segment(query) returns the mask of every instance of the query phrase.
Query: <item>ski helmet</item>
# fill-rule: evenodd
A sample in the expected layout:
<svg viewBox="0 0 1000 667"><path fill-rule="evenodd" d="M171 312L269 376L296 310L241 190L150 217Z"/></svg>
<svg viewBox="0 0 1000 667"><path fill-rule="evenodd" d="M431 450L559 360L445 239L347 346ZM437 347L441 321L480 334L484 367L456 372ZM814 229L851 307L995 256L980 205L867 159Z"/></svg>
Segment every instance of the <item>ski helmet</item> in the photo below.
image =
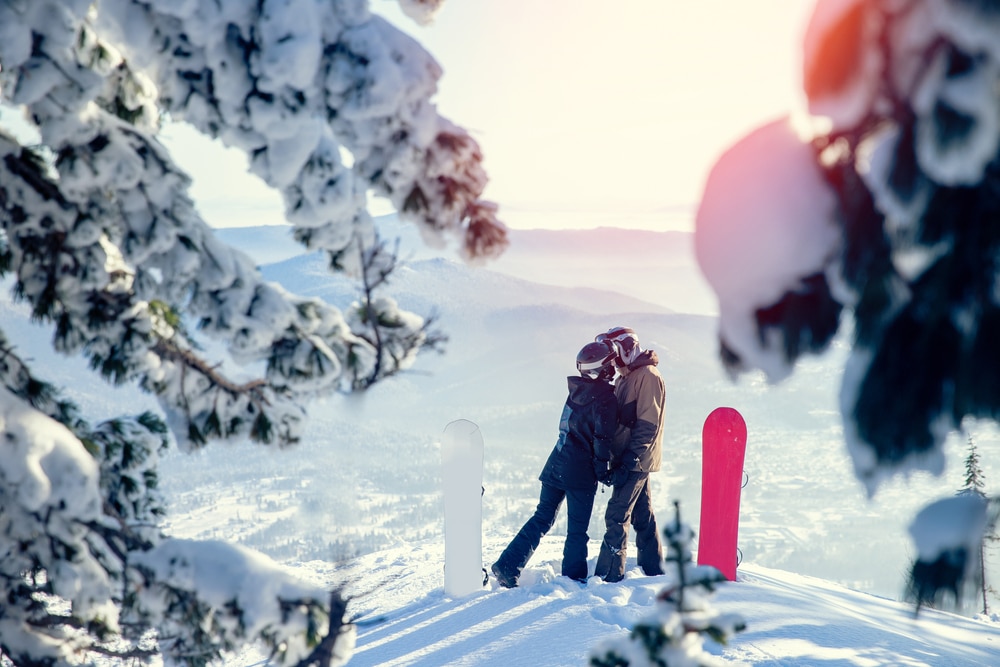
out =
<svg viewBox="0 0 1000 667"><path fill-rule="evenodd" d="M578 354L576 364L581 376L599 380L610 381L614 377L616 370L615 360L617 355L613 348L605 343L592 342L584 346Z"/></svg>
<svg viewBox="0 0 1000 667"><path fill-rule="evenodd" d="M637 358L641 351L638 338L633 329L619 326L611 328L607 332L596 335L595 342L604 343L611 345L615 351L620 365L625 366L631 363Z"/></svg>

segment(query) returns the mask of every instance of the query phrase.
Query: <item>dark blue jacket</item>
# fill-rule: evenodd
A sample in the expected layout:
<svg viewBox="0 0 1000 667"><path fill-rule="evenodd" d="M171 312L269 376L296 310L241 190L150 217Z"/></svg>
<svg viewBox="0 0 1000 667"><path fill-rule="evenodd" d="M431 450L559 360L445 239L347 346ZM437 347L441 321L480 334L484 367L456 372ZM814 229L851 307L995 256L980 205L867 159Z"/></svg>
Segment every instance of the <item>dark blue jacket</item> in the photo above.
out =
<svg viewBox="0 0 1000 667"><path fill-rule="evenodd" d="M569 394L562 413L558 440L538 478L544 483L565 490L574 489L596 488L597 481L594 471L594 460L609 461L611 454L611 448L618 422L617 403L612 385L602 381L572 376L568 378Z"/></svg>

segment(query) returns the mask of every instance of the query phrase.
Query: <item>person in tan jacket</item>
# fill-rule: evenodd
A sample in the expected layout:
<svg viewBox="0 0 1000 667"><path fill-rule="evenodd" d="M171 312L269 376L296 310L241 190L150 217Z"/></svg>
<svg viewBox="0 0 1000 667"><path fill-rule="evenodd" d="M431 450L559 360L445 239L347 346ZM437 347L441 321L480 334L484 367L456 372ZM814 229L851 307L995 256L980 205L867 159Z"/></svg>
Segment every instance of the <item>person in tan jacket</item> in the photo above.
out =
<svg viewBox="0 0 1000 667"><path fill-rule="evenodd" d="M636 530L637 564L647 576L663 574L662 549L652 504L649 474L660 470L664 414L665 388L663 379L657 367L658 358L654 350L643 351L634 330L627 327L615 327L596 337L596 342L610 342L617 352L620 377L616 380L615 391L619 412L619 422L612 448L613 490L605 514L606 531L595 568L595 575L609 582L619 581L624 578L629 524Z"/></svg>

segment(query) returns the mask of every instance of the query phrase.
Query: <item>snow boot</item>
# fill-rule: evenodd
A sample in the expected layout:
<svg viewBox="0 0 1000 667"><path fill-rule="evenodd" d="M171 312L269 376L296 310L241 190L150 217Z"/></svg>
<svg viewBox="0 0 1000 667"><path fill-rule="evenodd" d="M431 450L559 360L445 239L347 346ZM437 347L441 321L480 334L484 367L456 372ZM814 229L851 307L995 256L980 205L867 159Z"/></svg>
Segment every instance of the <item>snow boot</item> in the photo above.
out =
<svg viewBox="0 0 1000 667"><path fill-rule="evenodd" d="M610 547L605 539L602 543L600 551L595 567L595 576L601 577L605 582L612 583L619 582L624 578L625 564L625 555L623 550Z"/></svg>
<svg viewBox="0 0 1000 667"><path fill-rule="evenodd" d="M498 583L505 588L513 588L517 586L517 580L516 576L509 576L499 565L499 563L495 563L491 566L491 570Z"/></svg>

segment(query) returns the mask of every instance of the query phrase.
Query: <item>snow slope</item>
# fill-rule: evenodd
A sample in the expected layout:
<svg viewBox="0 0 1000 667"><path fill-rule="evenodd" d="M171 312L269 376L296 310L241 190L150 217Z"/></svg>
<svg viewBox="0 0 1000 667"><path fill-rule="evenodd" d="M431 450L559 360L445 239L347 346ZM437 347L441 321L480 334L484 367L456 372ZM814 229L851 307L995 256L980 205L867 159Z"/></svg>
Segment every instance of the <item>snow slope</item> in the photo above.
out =
<svg viewBox="0 0 1000 667"><path fill-rule="evenodd" d="M691 236L599 230L557 232L519 231L507 263L473 269L403 239L414 260L400 272L390 289L402 307L419 311L435 306L450 337L447 354L425 356L413 370L357 396L327 398L310 406L311 424L301 445L282 451L241 443L211 447L192 456L170 455L164 462L162 485L170 500L169 531L180 537L225 539L257 549L325 585L349 583L357 597L351 609L369 619L386 614L391 620L361 628L356 664L580 664L587 647L648 611L661 581L630 579L620 585L593 584L582 591L555 577L566 522L562 515L532 561L519 591L489 591L460 602L443 598L438 443L444 424L461 417L478 422L486 440L484 560L491 563L533 508L538 496L537 475L558 431L558 418L576 351L599 331L626 323L660 356L668 393L664 469L652 478L654 499L661 513L677 498L690 525L699 525L700 423L719 404L738 408L747 420L749 435L739 543L743 553L742 582L722 588L718 606L743 613L750 626L725 653L758 665L1000 665L995 621L983 623L948 615L929 614L914 625L907 606L895 603L911 549L905 529L917 507L960 487L963 438L956 438L945 477L916 476L890 485L869 502L851 473L844 448L836 397L844 346L841 342L826 356L801 364L793 378L775 387L751 376L734 385L723 374L714 352L715 316L690 250ZM86 370L85 361L54 357L24 308L0 299L1 326L44 378L67 380L70 396L95 418L148 408L153 401L130 388L110 389ZM354 297L356 288L325 273L320 255L301 256L280 227L220 231L221 235L265 261L264 274L294 290L344 304ZM975 430L988 485L999 481L1000 439L994 426ZM599 494L590 528L592 556L600 539L606 494ZM646 268L661 259L678 272L672 283ZM263 659L250 652L233 660L240 667ZM649 248L637 262L634 247Z"/></svg>
<svg viewBox="0 0 1000 667"><path fill-rule="evenodd" d="M324 400L311 407L310 434L300 446L277 457L250 447L235 458L223 448L193 459L174 461L182 484L171 482L181 508L197 508L206 536L225 523L199 508L208 485L217 483L209 470L225 468L241 479L264 479L288 489L260 486L242 503L240 539L273 555L299 558L336 557L386 548L398 539L415 540L440 534L436 442L447 422L463 417L478 422L486 439L485 508L487 527L501 537L515 532L537 501L537 475L557 433L557 422L576 350L597 332L622 323L637 329L644 345L658 351L668 391L664 470L653 477L654 496L665 509L676 497L693 525L698 525L700 489L700 435L703 419L720 404L738 408L747 421L749 434L739 542L746 562L826 578L859 590L897 599L911 550L907 527L914 512L927 500L952 493L961 486L964 438L957 437L951 447L952 465L941 479L922 474L890 483L871 501L853 477L844 447L836 394L846 347L841 341L825 357L803 361L792 378L774 387L751 375L734 384L726 378L716 357L714 304L695 265L690 234L606 230L519 230L507 255L482 269L469 268L419 244L413 231L389 219L379 219L386 237L402 236L403 255L414 258L389 286L402 307L419 312L437 311L450 339L446 355L423 357L412 372L375 387L366 396ZM297 292L317 295L343 306L356 296L356 288L325 273L321 256L295 257L290 245L264 273ZM228 240L248 249L281 249L281 227L221 231ZM1000 447L995 428L983 426L974 431L991 484ZM678 273L672 283L647 268L659 262ZM287 508L264 522L260 509L274 502ZM596 510L591 525L592 535L602 528L601 509ZM881 555L858 562L859 547ZM234 502L220 481L212 493ZM400 460L407 465L387 467L380 462ZM676 295L686 290L690 308ZM318 511L326 518L318 526L313 517ZM565 530L561 516L553 531Z"/></svg>
<svg viewBox="0 0 1000 667"><path fill-rule="evenodd" d="M337 566L323 562L299 563L294 571L324 585L348 584L347 590L357 596L350 607L360 623L352 667L511 667L515 665L564 666L587 664L588 649L606 636L623 633L652 610L655 596L669 580L669 576L643 577L630 557L625 581L611 585L592 577L585 587L558 575L562 540L546 537L523 575L521 588L507 590L492 582L483 591L461 599L448 599L442 589L443 548L433 541L395 547ZM915 618L911 606L851 590L819 579L749 564L740 567L737 583L722 584L714 600L717 610L741 614L748 626L725 647L709 643L707 649L736 664L853 667L904 665L911 667L981 667L998 664L1000 656L1000 615L991 622L926 609ZM233 665L246 665L265 658L249 650L233 661Z"/></svg>

